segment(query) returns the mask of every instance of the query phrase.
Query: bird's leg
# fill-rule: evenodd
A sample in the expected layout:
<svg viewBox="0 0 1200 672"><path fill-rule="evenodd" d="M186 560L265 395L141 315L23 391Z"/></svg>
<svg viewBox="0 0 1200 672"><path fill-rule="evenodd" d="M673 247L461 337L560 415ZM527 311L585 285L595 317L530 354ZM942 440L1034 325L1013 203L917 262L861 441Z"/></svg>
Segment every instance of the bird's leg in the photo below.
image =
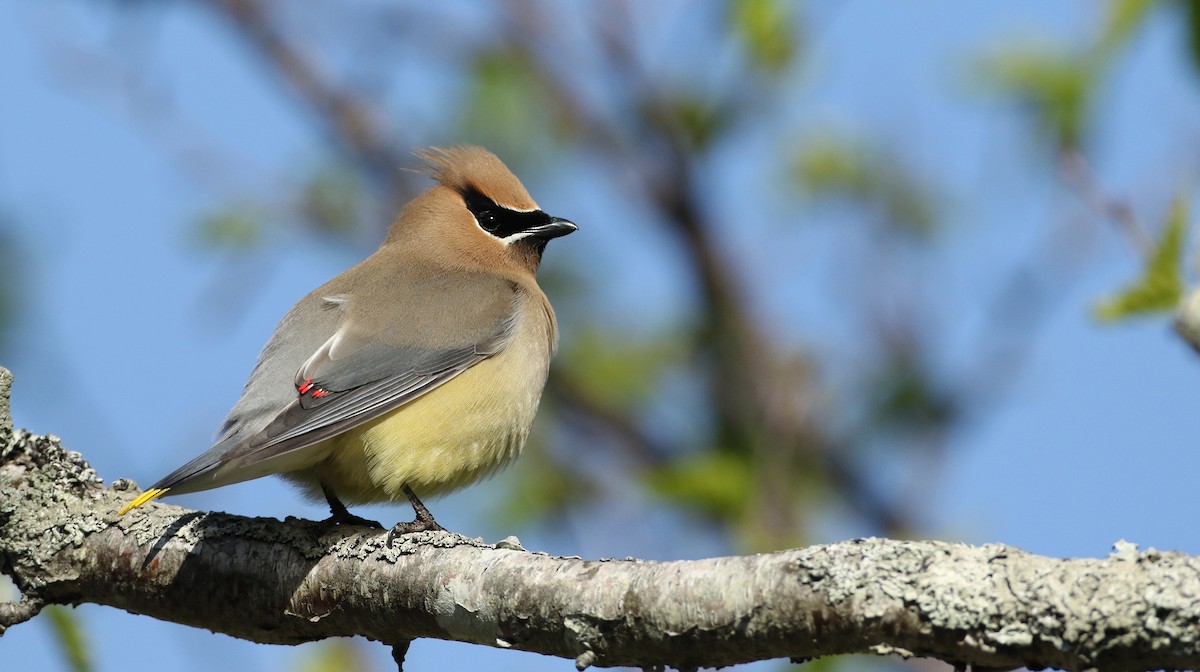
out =
<svg viewBox="0 0 1200 672"><path fill-rule="evenodd" d="M415 514L415 519L409 522L396 524L389 533L388 538L389 545L395 537L422 531L444 531L425 506L417 497L408 485L404 483L402 487L403 491L413 507Z"/></svg>
<svg viewBox="0 0 1200 672"><path fill-rule="evenodd" d="M330 508L332 516L320 522L327 525L359 525L379 529L383 527L379 522L366 519L350 513L345 506L336 496L332 490L325 482L321 481L320 486Z"/></svg>

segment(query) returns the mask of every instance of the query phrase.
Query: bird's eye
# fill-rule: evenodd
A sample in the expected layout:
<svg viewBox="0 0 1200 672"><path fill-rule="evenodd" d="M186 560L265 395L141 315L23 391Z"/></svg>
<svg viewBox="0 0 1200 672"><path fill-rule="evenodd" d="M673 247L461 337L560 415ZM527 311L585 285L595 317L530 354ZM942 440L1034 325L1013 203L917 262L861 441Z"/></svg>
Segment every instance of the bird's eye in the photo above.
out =
<svg viewBox="0 0 1200 672"><path fill-rule="evenodd" d="M490 233L495 234L502 222L498 212L499 206L493 201L475 190L469 190L463 194L465 205L482 228Z"/></svg>
<svg viewBox="0 0 1200 672"><path fill-rule="evenodd" d="M492 209L487 209L474 213L479 225L487 231L494 233L499 225L498 217Z"/></svg>

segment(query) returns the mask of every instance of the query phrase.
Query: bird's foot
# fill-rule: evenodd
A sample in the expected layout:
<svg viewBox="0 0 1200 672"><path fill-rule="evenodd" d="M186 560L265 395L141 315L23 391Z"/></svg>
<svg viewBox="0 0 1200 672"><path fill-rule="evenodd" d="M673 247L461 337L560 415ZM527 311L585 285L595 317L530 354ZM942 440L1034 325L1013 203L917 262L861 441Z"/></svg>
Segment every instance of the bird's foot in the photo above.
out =
<svg viewBox="0 0 1200 672"><path fill-rule="evenodd" d="M446 531L436 521L433 516L407 485L403 485L403 490L412 505L416 515L413 521L396 524L389 532L386 544L391 545L396 537L423 531Z"/></svg>
<svg viewBox="0 0 1200 672"><path fill-rule="evenodd" d="M446 531L431 517L424 520L418 516L418 518L412 521L397 524L389 531L387 541L388 545L392 544L396 537L426 531Z"/></svg>
<svg viewBox="0 0 1200 672"><path fill-rule="evenodd" d="M367 519L349 512L344 509L339 512L334 511L331 516L321 521L321 524L328 527L339 526L348 526L350 525L363 526L374 529L383 529L384 526L378 521Z"/></svg>
<svg viewBox="0 0 1200 672"><path fill-rule="evenodd" d="M325 483L321 481L320 486L330 508L331 516L320 523L328 527L348 525L364 526L375 529L383 529L382 524L377 521L370 520L350 513L346 507L336 496L330 487Z"/></svg>

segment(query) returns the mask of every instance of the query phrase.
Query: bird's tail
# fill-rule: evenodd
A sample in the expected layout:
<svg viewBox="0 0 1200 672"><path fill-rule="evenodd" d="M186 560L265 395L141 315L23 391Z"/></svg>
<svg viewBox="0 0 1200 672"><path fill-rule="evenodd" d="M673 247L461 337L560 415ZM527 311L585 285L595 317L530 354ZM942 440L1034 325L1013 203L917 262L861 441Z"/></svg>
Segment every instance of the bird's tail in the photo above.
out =
<svg viewBox="0 0 1200 672"><path fill-rule="evenodd" d="M152 488L143 492L135 499L124 506L119 510L118 515L123 515L133 509L141 506L167 493L170 488Z"/></svg>

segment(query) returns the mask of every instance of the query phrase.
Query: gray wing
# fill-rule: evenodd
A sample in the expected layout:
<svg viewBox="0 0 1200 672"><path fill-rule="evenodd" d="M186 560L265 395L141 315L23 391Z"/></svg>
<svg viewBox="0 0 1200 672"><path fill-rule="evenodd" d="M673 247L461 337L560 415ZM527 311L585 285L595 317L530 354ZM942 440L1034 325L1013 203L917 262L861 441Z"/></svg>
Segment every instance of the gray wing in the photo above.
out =
<svg viewBox="0 0 1200 672"><path fill-rule="evenodd" d="M331 360L324 346L297 374L294 383L299 396L265 428L246 444L253 449L273 447L285 450L290 446L302 447L340 433L417 398L502 349L511 331L511 320L502 320L494 326L496 331L486 341L466 347L447 349L424 349L416 347L391 347L374 344L357 349L344 359Z"/></svg>
<svg viewBox="0 0 1200 672"><path fill-rule="evenodd" d="M283 321L261 356L243 395L223 425L218 441L211 449L159 481L152 488L170 490L172 494L192 492L278 473L296 452L373 419L419 397L503 349L513 329L516 288L504 282L499 291L488 291L486 305L474 304L474 309L420 318L447 321L450 328L456 320L473 320L475 324L461 331L472 336L468 344L439 348L386 341L377 330L394 330L401 325L366 320L365 328L339 306L335 298L315 297L328 303L319 309L330 313L314 332L325 341L314 347L313 324L299 331L290 328L305 301L313 301L315 293L296 306Z"/></svg>

